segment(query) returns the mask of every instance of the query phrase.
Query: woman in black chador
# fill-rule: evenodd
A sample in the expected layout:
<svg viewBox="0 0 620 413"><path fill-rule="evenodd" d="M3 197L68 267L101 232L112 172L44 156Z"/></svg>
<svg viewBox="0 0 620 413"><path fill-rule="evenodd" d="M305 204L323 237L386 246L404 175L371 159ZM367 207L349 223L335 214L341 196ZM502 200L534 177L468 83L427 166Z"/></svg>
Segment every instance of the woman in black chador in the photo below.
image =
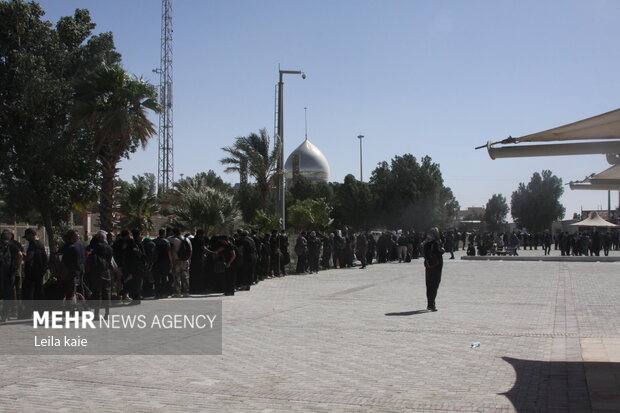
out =
<svg viewBox="0 0 620 413"><path fill-rule="evenodd" d="M441 242L438 227L434 227L429 230L423 247L424 253L424 261L426 281L426 288L428 304L427 310L432 311L437 311L435 301L442 274L443 260L442 256L444 252Z"/></svg>

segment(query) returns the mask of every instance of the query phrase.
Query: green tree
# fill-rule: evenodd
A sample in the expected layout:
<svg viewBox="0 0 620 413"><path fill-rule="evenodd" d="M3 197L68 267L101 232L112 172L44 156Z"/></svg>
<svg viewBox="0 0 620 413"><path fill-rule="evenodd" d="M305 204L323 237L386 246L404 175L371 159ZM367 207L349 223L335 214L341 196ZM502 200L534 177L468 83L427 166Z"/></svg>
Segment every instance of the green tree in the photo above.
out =
<svg viewBox="0 0 620 413"><path fill-rule="evenodd" d="M175 190L182 190L187 187L192 187L196 189L207 187L215 189L232 195L235 192L230 184L223 181L221 177L216 174L212 169L207 172L199 172L193 177L187 177L178 181L174 185Z"/></svg>
<svg viewBox="0 0 620 413"><path fill-rule="evenodd" d="M328 204L332 204L334 197L334 190L332 184L325 182L315 182L301 175L300 175L289 181L287 181L287 197L286 195L287 207L292 206L297 200L316 199L320 198L325 199Z"/></svg>
<svg viewBox="0 0 620 413"><path fill-rule="evenodd" d="M257 207L261 202L262 196L256 184L247 184L241 186L237 192L236 197L244 222L248 223L254 221L260 212L266 215L268 213ZM275 228L279 227L278 223Z"/></svg>
<svg viewBox="0 0 620 413"><path fill-rule="evenodd" d="M176 223L180 228L191 230L200 228L204 230L208 233L220 229L226 229L239 218L239 213L233 195L215 188L207 187L196 188L188 186L177 190L178 202L172 209L172 213L176 216Z"/></svg>
<svg viewBox="0 0 620 413"><path fill-rule="evenodd" d="M484 221L487 225L487 229L491 231L500 231L502 226L506 222L506 218L509 208L506 199L502 194L494 194L488 201L485 208Z"/></svg>
<svg viewBox="0 0 620 413"><path fill-rule="evenodd" d="M561 179L554 175L548 170L543 170L541 175L536 171L527 185L520 183L517 190L512 193L511 202L511 213L513 218L518 226L533 232L541 232L551 228L551 224L557 220L563 218L565 211L559 200L564 190Z"/></svg>
<svg viewBox="0 0 620 413"><path fill-rule="evenodd" d="M168 213L175 216L177 225L182 228L191 230L201 228L208 232L223 229L239 219L239 212L232 187L226 183L211 170L206 173L202 172L193 177L188 177L175 183L172 190L166 195L167 209Z"/></svg>
<svg viewBox="0 0 620 413"><path fill-rule="evenodd" d="M245 185L245 177L250 176L255 180L259 198L258 209L267 212L269 204L268 201L271 193L271 189L274 179L277 175L277 163L279 148L277 141L270 152L270 138L265 128L261 129L258 134L252 133L246 137L237 137L233 146L225 147L221 149L229 155L220 160L221 164L228 165L225 170L226 173L236 172L240 174L240 180L243 187Z"/></svg>
<svg viewBox="0 0 620 413"><path fill-rule="evenodd" d="M153 227L152 215L155 215L159 208L156 191L156 179L154 174L147 173L142 176L133 176L133 182L122 186L119 196L120 212L122 217L120 223L123 228L136 229L151 231Z"/></svg>
<svg viewBox="0 0 620 413"><path fill-rule="evenodd" d="M144 147L148 141L156 132L154 125L147 117L147 110L159 111L155 88L144 79L132 77L119 65L104 65L95 70L90 76L77 84L73 112L75 124L87 128L92 128L94 132L94 155L100 166L102 175L100 193L100 220L102 229L110 231L114 228L113 211L115 195L115 181L118 170L118 165L122 158L127 158L140 147Z"/></svg>
<svg viewBox="0 0 620 413"><path fill-rule="evenodd" d="M449 225L454 219L458 210L459 206L450 189L444 186L439 165L432 162L431 158L427 156L423 157L420 162L411 154L406 154L392 159L390 163L382 161L372 173L370 181L370 188L372 193L377 201L373 212L379 223L389 228L427 228L432 225L443 226Z"/></svg>
<svg viewBox="0 0 620 413"><path fill-rule="evenodd" d="M111 33L90 36L94 26L87 10L79 9L71 17L62 17L55 26L41 19L45 12L37 3L16 0L0 3L0 190L6 203L5 207L14 217L31 220L35 214L35 224L44 224L49 236L51 250L55 250L57 229L64 227L68 220L73 205L93 198L99 170L85 154L92 152L92 132L71 128L69 123L74 83L104 63L114 64L120 60L120 56L115 50Z"/></svg>
<svg viewBox="0 0 620 413"><path fill-rule="evenodd" d="M298 201L288 209L287 213L288 223L294 228L298 230L323 230L329 226L331 221L330 217L331 207L322 199L307 199L302 201Z"/></svg>
<svg viewBox="0 0 620 413"><path fill-rule="evenodd" d="M371 225L376 222L375 217L374 210L376 202L374 197L370 190L369 184L357 180L352 174L348 174L345 178L343 183L334 185L334 195L332 216L334 220L334 225L339 228L349 227L355 230L361 230Z"/></svg>
<svg viewBox="0 0 620 413"><path fill-rule="evenodd" d="M262 211L258 211L255 217L251 223L251 226L256 229L260 233L266 233L271 231L280 227L280 217L276 215L269 215Z"/></svg>

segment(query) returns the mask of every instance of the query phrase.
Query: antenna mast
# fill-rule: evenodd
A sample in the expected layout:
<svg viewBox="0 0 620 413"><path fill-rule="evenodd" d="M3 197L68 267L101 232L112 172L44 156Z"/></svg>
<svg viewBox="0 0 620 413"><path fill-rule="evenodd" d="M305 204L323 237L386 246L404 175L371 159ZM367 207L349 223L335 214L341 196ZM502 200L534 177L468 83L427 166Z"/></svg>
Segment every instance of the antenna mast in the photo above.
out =
<svg viewBox="0 0 620 413"><path fill-rule="evenodd" d="M307 107L304 107L305 125L305 140L308 140L308 135L307 118Z"/></svg>
<svg viewBox="0 0 620 413"><path fill-rule="evenodd" d="M158 162L158 192L162 192L170 189L174 181L173 131L173 115L172 92L173 87L172 56L172 0L162 0L161 43L161 53L160 68L153 71L160 74L159 95L161 109L159 120L159 139Z"/></svg>

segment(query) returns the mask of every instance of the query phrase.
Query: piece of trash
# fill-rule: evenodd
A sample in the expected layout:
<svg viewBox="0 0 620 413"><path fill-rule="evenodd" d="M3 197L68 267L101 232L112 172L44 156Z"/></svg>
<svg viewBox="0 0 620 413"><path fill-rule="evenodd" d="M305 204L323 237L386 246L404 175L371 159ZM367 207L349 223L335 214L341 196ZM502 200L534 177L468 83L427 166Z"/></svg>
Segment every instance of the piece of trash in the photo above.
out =
<svg viewBox="0 0 620 413"><path fill-rule="evenodd" d="M471 348L475 348L480 347L481 343L479 342L475 342L471 344L470 345Z"/></svg>

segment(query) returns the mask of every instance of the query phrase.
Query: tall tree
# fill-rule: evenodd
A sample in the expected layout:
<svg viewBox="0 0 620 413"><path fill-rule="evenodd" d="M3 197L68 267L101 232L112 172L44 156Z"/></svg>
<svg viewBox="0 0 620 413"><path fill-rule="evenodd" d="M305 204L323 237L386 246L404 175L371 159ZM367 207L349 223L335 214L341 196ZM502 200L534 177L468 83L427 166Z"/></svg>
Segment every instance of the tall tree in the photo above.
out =
<svg viewBox="0 0 620 413"><path fill-rule="evenodd" d="M127 158L140 147L144 147L148 141L156 132L154 125L147 117L147 110L159 111L155 88L144 79L132 77L119 65L101 66L90 76L76 86L75 101L73 112L75 124L93 128L95 136L94 154L100 165L102 175L100 195L100 219L102 229L110 231L114 228L113 211L115 192L115 179L118 172L118 165L123 157Z"/></svg>
<svg viewBox="0 0 620 413"><path fill-rule="evenodd" d="M506 199L503 195L499 194L494 194L488 201L485 208L484 221L487 225L488 230L493 231L500 231L502 226L506 221L506 217L508 213L508 205Z"/></svg>
<svg viewBox="0 0 620 413"><path fill-rule="evenodd" d="M513 218L518 226L533 232L540 232L551 228L551 224L556 220L563 218L565 211L559 200L564 191L561 178L554 175L548 170L543 170L541 174L535 172L527 185L520 183L518 189L512 193L511 202L511 213Z"/></svg>
<svg viewBox="0 0 620 413"><path fill-rule="evenodd" d="M271 191L273 180L277 175L277 162L279 150L279 144L276 142L270 151L270 138L265 128L261 129L258 134L252 133L246 137L237 137L233 145L221 149L229 155L220 160L221 164L227 165L225 172L229 173L234 172L239 173L241 183L245 180L244 176L248 176L255 180L259 196L259 200L258 209L268 212L268 202Z"/></svg>
<svg viewBox="0 0 620 413"><path fill-rule="evenodd" d="M73 16L62 17L55 26L41 19L45 12L36 2L13 1L0 2L0 187L6 207L18 218L26 218L34 211L38 217L34 223L43 224L48 232L50 249L54 250L56 245L56 230L67 222L73 205L87 200L95 195L94 188L99 170L84 153L92 152L92 134L87 130L76 130L70 127L69 122L74 82L104 63L114 64L120 60L120 56L115 50L111 33L90 36L94 26L87 10L77 9Z"/></svg>
<svg viewBox="0 0 620 413"><path fill-rule="evenodd" d="M335 184L332 216L334 220L334 225L339 228L350 227L356 230L363 229L377 221L374 212L376 200L370 190L369 185L356 179L352 174L348 174L345 178L343 184Z"/></svg>
<svg viewBox="0 0 620 413"><path fill-rule="evenodd" d="M454 197L450 188L444 186L443 180L439 165L433 162L429 156L422 157L420 162L411 154L393 157L390 163L382 162L372 173L370 181L371 191L377 200L375 212L379 223L391 228L408 228L425 229L432 225L445 226L452 222L459 208L458 203Z"/></svg>

